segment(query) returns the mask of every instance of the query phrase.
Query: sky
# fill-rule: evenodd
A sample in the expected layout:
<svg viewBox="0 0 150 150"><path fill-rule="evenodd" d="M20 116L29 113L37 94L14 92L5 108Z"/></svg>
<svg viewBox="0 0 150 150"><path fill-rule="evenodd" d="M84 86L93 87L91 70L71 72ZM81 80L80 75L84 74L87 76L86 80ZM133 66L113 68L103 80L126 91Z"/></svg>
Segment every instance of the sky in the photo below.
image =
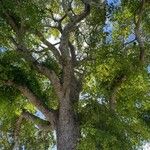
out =
<svg viewBox="0 0 150 150"><path fill-rule="evenodd" d="M141 149L138 150L150 150L150 143L145 144Z"/></svg>

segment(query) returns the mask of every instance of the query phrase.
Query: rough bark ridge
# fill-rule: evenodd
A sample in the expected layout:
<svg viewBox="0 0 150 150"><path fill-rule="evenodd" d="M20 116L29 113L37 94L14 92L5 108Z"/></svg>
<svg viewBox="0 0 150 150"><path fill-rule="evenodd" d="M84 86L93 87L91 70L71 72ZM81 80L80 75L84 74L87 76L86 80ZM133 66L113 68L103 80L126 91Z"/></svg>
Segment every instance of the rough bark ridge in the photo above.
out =
<svg viewBox="0 0 150 150"><path fill-rule="evenodd" d="M70 98L70 88L68 88L64 96L61 100L59 112L58 117L57 127L56 131L57 135L57 146L58 150L73 150L77 147L76 146L79 136L79 127L77 117L75 112L74 111L73 105Z"/></svg>
<svg viewBox="0 0 150 150"><path fill-rule="evenodd" d="M75 108L76 103L78 103L80 88L81 90L81 86L79 83L76 79L71 68L73 68L72 67L71 63L68 63L68 65L64 67L64 81L62 89L62 94L60 98L59 105L58 116L56 125L57 143L57 149L60 150L75 150L78 141L79 135L80 137L79 127L77 114Z"/></svg>

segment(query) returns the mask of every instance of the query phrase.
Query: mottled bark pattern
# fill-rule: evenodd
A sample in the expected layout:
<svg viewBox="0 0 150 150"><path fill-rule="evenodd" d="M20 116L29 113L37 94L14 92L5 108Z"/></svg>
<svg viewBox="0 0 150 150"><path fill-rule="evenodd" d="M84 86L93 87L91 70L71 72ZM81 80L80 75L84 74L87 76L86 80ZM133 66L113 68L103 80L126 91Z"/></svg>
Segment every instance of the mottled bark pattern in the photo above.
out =
<svg viewBox="0 0 150 150"><path fill-rule="evenodd" d="M79 128L78 119L76 111L74 107L74 106L77 102L78 104L79 94L81 87L78 83L78 81L74 78L76 77L72 77L69 84L65 90L66 91L63 91L64 94L61 100L60 99L60 104L58 116L57 129L56 131L57 135L57 149L60 150L75 150L76 148L77 143L80 136Z"/></svg>

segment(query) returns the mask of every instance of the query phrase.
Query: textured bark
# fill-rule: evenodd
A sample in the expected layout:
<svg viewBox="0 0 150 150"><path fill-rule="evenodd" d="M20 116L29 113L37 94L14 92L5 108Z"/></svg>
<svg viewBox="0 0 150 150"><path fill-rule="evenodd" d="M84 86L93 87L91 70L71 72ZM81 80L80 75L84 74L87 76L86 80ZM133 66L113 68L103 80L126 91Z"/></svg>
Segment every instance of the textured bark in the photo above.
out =
<svg viewBox="0 0 150 150"><path fill-rule="evenodd" d="M115 78L114 79L110 87L110 93L109 102L109 106L111 111L114 112L116 111L117 100L116 99L117 93L119 90L119 89L126 79L126 75L125 74L121 74Z"/></svg>
<svg viewBox="0 0 150 150"><path fill-rule="evenodd" d="M78 119L77 121L77 116L73 107L73 103L71 99L69 99L73 96L70 96L70 88L68 88L62 100L61 101L60 106L58 119L57 126L57 132L56 130L57 136L57 149L60 150L75 150L77 145L78 139L80 135L79 128Z"/></svg>
<svg viewBox="0 0 150 150"><path fill-rule="evenodd" d="M50 122L42 119L36 116L25 110L24 109L21 116L28 121L29 121L37 125L40 130L43 130L48 131L52 130L52 128Z"/></svg>
<svg viewBox="0 0 150 150"><path fill-rule="evenodd" d="M39 100L37 96L32 93L27 87L23 86L17 86L17 88L21 91L23 95L27 97L31 103L35 106L44 114L47 119L51 124L52 129L55 129L56 116L56 112L53 110L48 108L42 101L43 100Z"/></svg>
<svg viewBox="0 0 150 150"><path fill-rule="evenodd" d="M139 55L139 59L141 63L144 63L145 53L144 41L142 40L142 36L140 35L142 35L141 31L140 27L141 29L142 19L142 18L144 10L145 2L147 1L143 0L141 2L141 4L139 8L136 13L135 18L135 33L136 39L139 45L140 51ZM137 16L137 21L136 19Z"/></svg>
<svg viewBox="0 0 150 150"><path fill-rule="evenodd" d="M60 150L75 150L77 145L78 139L80 135L78 120L77 114L75 108L75 104L78 103L79 97L79 93L81 89L81 85L79 84L77 80L73 74L71 70L71 65L67 64L69 65L65 67L64 72L64 76L63 93L62 97L59 101L59 109L58 116L56 134L57 132L57 149Z"/></svg>
<svg viewBox="0 0 150 150"><path fill-rule="evenodd" d="M12 150L19 150L19 145L20 139L19 141L19 136L21 125L23 118L22 114L16 121L14 133L14 143L12 145Z"/></svg>

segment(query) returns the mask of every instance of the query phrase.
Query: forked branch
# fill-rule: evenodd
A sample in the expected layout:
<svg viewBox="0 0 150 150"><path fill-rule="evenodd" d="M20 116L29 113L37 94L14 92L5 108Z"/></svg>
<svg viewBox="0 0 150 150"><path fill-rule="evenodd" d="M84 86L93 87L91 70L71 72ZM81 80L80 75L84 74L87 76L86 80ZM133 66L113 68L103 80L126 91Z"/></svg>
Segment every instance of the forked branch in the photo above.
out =
<svg viewBox="0 0 150 150"><path fill-rule="evenodd" d="M61 56L59 52L56 47L47 40L41 32L37 31L36 35L37 33L37 35L40 39L52 52L56 58L60 63L61 60Z"/></svg>
<svg viewBox="0 0 150 150"><path fill-rule="evenodd" d="M53 128L54 130L56 126L57 112L58 111L48 108L47 105L40 99L38 98L40 97L35 96L37 95L33 93L27 86L23 85L19 85L15 83L12 81L9 80L7 81L2 82L6 85L11 86L12 86L16 87L28 100L30 103L34 105L37 109L43 113L46 118L46 120L48 120L50 122L52 130Z"/></svg>
<svg viewBox="0 0 150 150"><path fill-rule="evenodd" d="M30 92L32 91L25 86L17 85L16 86L21 92L25 97L27 97L30 102L45 115L46 118L51 124L52 129L55 129L56 117L56 112L53 110L48 108L42 101L43 100L41 100L32 92Z"/></svg>
<svg viewBox="0 0 150 150"><path fill-rule="evenodd" d="M84 4L85 7L83 12L81 14L74 16L73 17L71 21L65 26L62 32L61 40L60 45L60 47L59 48L62 53L63 56L67 58L68 58L70 54L69 55L68 45L69 39L69 35L75 28L77 24L78 23L85 18L86 18L86 17L90 12L90 5L88 4Z"/></svg>

